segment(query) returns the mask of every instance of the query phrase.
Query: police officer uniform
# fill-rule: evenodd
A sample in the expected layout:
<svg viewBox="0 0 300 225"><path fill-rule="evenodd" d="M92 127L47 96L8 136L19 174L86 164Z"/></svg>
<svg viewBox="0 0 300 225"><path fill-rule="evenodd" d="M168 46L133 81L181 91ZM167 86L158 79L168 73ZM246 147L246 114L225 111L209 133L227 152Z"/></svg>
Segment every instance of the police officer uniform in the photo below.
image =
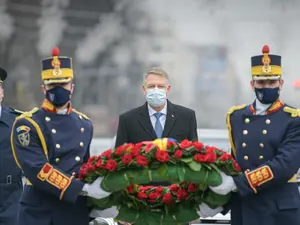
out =
<svg viewBox="0 0 300 225"><path fill-rule="evenodd" d="M16 119L14 124L11 138L13 152L17 165L22 168L27 179L20 202L19 225L88 225L89 221L89 211L86 196L80 195L84 185L82 181L78 180L79 170L83 163L87 161L89 157L89 150L93 132L93 125L87 116L73 109L70 102L66 114L59 114L58 111L52 103L45 99L41 107L25 113ZM42 61L42 79L45 84L70 82L73 78L72 62L71 58L59 56L57 52L53 56Z"/></svg>
<svg viewBox="0 0 300 225"><path fill-rule="evenodd" d="M3 106L0 101L0 167L0 225L15 225L17 217L18 210L18 206L21 194L23 188L22 183L22 172L20 168L15 163L11 149L10 139L10 135L13 123L15 119L21 112L14 109ZM7 76L7 73L4 69L0 68L0 87Z"/></svg>
<svg viewBox="0 0 300 225"><path fill-rule="evenodd" d="M243 171L242 175L233 178L238 191L234 194L230 204L231 208L231 225L281 225L285 224L294 225L300 225L300 196L296 182L295 175L300 166L300 110L288 106L281 99L277 99L274 103L264 110L264 113L259 112L258 99L252 104L232 107L227 116L227 122L232 150L234 156ZM268 47L264 47L263 54L252 57L252 75L254 80L268 79L273 80L280 79L282 74L281 69L281 57L277 55L270 55Z"/></svg>

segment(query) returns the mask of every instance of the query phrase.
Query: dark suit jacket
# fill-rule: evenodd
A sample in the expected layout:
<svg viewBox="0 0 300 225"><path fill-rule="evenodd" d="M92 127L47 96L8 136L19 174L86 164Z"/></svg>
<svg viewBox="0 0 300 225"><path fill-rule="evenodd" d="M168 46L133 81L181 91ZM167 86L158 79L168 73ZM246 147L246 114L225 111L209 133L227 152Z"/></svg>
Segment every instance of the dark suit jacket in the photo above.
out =
<svg viewBox="0 0 300 225"><path fill-rule="evenodd" d="M157 137L150 120L148 109L148 105L146 102L144 105L129 111L119 116L119 122L115 146L119 146L125 143L131 143L135 144L144 141L151 141L157 139ZM168 100L167 109L167 113L166 120L162 136L175 139L179 141L186 139L193 141L198 141L197 132L197 124L196 120L195 111L178 105L173 104Z"/></svg>

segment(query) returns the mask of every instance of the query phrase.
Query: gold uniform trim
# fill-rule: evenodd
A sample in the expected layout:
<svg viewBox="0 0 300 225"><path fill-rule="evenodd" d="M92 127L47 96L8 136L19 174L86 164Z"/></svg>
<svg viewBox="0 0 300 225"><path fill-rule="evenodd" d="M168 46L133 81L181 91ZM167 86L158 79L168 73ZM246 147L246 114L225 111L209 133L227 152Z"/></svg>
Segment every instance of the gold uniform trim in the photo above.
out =
<svg viewBox="0 0 300 225"><path fill-rule="evenodd" d="M239 110L240 110L246 107L246 106L244 103L243 105L235 106L231 107L228 112L227 115L226 120L228 132L229 141L231 146L231 148L233 152L234 156L236 156L236 150L233 139L232 134L232 129L230 121L230 117L233 112Z"/></svg>
<svg viewBox="0 0 300 225"><path fill-rule="evenodd" d="M90 120L90 118L86 115L80 112L73 108L72 111L73 111L77 114L80 115L87 120Z"/></svg>
<svg viewBox="0 0 300 225"><path fill-rule="evenodd" d="M263 69L264 66L262 65L260 66L255 66L251 68L252 76L268 76L281 75L282 73L282 67L280 66L274 65L270 65L271 70L268 72L264 72Z"/></svg>
<svg viewBox="0 0 300 225"><path fill-rule="evenodd" d="M63 79L72 78L73 78L73 70L69 68L60 68L61 72L61 75L54 75L53 73L53 69L50 69L42 71L42 80L48 80L55 79L55 80L63 78Z"/></svg>
<svg viewBox="0 0 300 225"><path fill-rule="evenodd" d="M284 112L290 113L291 115L291 117L300 117L300 109L291 108L291 107L286 106L283 108Z"/></svg>

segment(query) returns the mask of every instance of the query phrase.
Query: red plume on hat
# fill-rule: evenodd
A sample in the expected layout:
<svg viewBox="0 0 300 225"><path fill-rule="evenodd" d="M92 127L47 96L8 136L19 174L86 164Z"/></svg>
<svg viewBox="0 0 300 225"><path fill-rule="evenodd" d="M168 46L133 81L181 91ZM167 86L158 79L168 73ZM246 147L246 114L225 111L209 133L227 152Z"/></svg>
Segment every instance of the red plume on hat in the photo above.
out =
<svg viewBox="0 0 300 225"><path fill-rule="evenodd" d="M55 56L59 56L59 48L58 47L54 47L52 50L52 56L54 57Z"/></svg>
<svg viewBox="0 0 300 225"><path fill-rule="evenodd" d="M270 49L268 45L264 45L262 49L262 52L263 54L266 53L268 54L270 51Z"/></svg>

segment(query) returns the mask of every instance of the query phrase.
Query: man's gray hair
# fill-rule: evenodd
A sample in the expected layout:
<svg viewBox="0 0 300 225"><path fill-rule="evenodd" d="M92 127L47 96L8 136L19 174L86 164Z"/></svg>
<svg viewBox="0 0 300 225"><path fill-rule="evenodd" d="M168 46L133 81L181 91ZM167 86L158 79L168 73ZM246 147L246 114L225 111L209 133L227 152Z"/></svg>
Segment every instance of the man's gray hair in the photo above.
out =
<svg viewBox="0 0 300 225"><path fill-rule="evenodd" d="M153 67L151 68L146 72L144 76L144 80L143 84L146 84L146 80L149 75L151 74L163 77L167 79L169 83L169 76L166 71L159 67Z"/></svg>

